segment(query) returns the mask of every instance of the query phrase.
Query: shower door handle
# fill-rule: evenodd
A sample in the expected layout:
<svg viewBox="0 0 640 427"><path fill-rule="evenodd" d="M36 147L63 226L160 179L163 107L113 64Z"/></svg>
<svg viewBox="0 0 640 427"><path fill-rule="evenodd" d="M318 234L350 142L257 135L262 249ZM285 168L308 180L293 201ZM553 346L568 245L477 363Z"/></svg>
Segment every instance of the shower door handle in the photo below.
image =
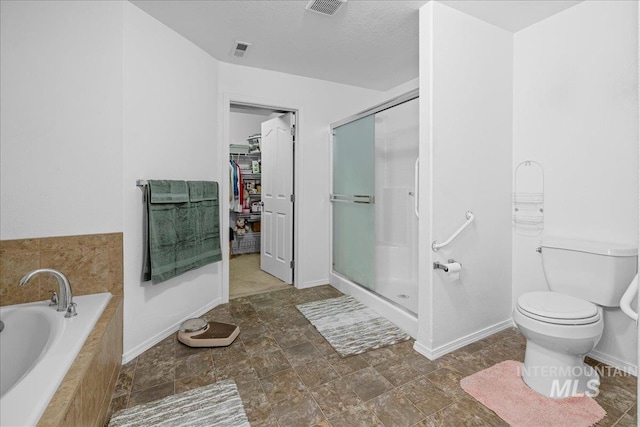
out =
<svg viewBox="0 0 640 427"><path fill-rule="evenodd" d="M374 196L370 195L354 195L334 194L330 194L330 201L333 202L355 203L360 204L374 204L374 200L375 200Z"/></svg>
<svg viewBox="0 0 640 427"><path fill-rule="evenodd" d="M419 180L419 158L417 158L415 162L414 171L414 211L417 218L419 218L418 202Z"/></svg>

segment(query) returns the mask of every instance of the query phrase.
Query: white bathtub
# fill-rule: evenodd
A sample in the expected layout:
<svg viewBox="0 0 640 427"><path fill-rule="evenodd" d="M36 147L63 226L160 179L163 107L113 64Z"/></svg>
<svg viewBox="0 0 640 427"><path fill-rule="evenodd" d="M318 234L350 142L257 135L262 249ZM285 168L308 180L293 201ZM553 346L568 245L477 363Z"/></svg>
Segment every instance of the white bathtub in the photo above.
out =
<svg viewBox="0 0 640 427"><path fill-rule="evenodd" d="M54 307L49 307L48 301L0 307L0 319L5 323L5 328L0 334L0 426L32 426L37 423L94 326L112 296L109 292L75 297L78 315L72 318L64 318L64 312L57 312Z"/></svg>

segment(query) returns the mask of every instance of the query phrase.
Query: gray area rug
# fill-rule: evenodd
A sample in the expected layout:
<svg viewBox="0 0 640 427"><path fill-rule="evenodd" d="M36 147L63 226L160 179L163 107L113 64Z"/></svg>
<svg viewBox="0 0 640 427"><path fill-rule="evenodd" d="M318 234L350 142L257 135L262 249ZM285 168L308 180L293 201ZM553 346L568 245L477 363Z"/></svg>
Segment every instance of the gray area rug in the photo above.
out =
<svg viewBox="0 0 640 427"><path fill-rule="evenodd" d="M149 403L140 405L120 411L113 416L109 423L109 427L133 426L164 426L168 427L191 426L250 427L235 381L227 380L174 395Z"/></svg>
<svg viewBox="0 0 640 427"><path fill-rule="evenodd" d="M409 340L410 336L387 320L381 317L351 296L344 296L336 298L323 300L297 305L297 308L342 357L363 353L363 352Z"/></svg>

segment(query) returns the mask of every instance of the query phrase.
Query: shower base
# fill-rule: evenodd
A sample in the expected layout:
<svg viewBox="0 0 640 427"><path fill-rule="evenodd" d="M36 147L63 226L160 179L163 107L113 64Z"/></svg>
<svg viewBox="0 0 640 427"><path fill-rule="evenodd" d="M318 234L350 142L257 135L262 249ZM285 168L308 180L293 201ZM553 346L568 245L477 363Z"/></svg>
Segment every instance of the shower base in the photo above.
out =
<svg viewBox="0 0 640 427"><path fill-rule="evenodd" d="M415 282L390 279L386 280L381 279L377 281L374 292L391 301L403 307L415 315L418 311L418 303L417 286Z"/></svg>
<svg viewBox="0 0 640 427"><path fill-rule="evenodd" d="M355 298L409 334L411 337L416 338L418 328L417 309L417 289L410 293L409 288L397 284L393 288L389 283L389 289L393 289L397 300L403 302L397 302L385 296L380 295L332 271L330 277L330 284L342 292ZM412 312L407 308L407 301L412 301L417 312ZM400 294L409 295L409 299L396 296Z"/></svg>

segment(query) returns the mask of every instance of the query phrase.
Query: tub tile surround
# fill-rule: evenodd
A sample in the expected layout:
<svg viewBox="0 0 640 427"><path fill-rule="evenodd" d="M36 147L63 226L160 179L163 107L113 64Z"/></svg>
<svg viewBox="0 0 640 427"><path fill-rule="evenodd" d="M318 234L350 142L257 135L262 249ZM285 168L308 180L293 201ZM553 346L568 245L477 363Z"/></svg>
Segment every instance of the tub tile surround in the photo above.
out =
<svg viewBox="0 0 640 427"><path fill-rule="evenodd" d="M203 316L209 320L238 324L241 328L240 336L230 347L193 349L178 342L175 333L121 368L111 402L109 413L225 379L235 379L251 426L334 426L385 426L389 427L469 425L507 425L500 418L470 397L459 387L459 379L504 360L524 360L525 338L514 328L505 330L444 356L436 361L430 361L413 350L413 340L342 359L295 308L296 304L340 296L340 292L328 285L303 290L287 289L234 299L211 310ZM597 426L636 426L636 377L614 375L603 378L600 395L596 399L609 414ZM587 358L588 363L596 365L596 361Z"/></svg>
<svg viewBox="0 0 640 427"><path fill-rule="evenodd" d="M96 293L109 292L114 295L89 336L38 423L39 426L80 426L101 425L106 417L111 395L118 377L122 354L123 314L122 310L123 280L123 233L118 233L98 234L9 240L0 240L0 305L11 305L50 299L49 290L58 290L58 284L53 277L45 275L36 276L25 286L19 286L19 281L27 272L40 268L52 268L60 271L68 277L72 287L73 294L77 296Z"/></svg>
<svg viewBox="0 0 640 427"><path fill-rule="evenodd" d="M69 278L74 295L82 295L105 292L109 292L115 295L123 295L123 233L118 233L99 234L8 240L0 240L0 305L10 305L49 299L49 290L57 290L58 286L54 278L46 275L37 276L25 286L18 285L20 279L28 272L40 268L51 268L61 271Z"/></svg>
<svg viewBox="0 0 640 427"><path fill-rule="evenodd" d="M101 426L107 417L110 400L120 371L122 353L123 307L121 296L114 296L110 301L81 349L79 353L38 423L38 427L69 426Z"/></svg>

